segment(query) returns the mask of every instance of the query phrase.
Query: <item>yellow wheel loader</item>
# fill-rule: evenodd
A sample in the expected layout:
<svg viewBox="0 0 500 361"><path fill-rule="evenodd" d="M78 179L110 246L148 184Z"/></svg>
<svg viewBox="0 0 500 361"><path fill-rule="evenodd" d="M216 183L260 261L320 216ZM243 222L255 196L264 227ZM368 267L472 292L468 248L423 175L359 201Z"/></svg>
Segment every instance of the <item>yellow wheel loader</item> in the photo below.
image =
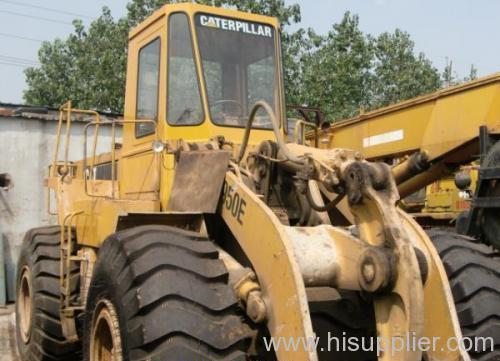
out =
<svg viewBox="0 0 500 361"><path fill-rule="evenodd" d="M274 18L193 4L174 4L159 9L130 33L124 121L104 121L97 112L73 109L70 102L61 107L54 156L48 176L48 211L57 216L57 225L28 231L19 260L17 318L18 347L23 360L88 360L92 361L163 360L273 360L285 361L350 360L452 361L463 360L493 360L498 357L500 340L497 315L500 305L497 255L486 246L443 231L427 235L413 219L395 206L399 196L391 170L386 164L366 161L360 153L342 148L326 150L286 142L285 110L280 51L280 26ZM72 142L70 127L76 113L88 116L83 145ZM112 126L110 153L95 154L102 125ZM71 146L83 147L81 160L73 161L67 157Z"/></svg>

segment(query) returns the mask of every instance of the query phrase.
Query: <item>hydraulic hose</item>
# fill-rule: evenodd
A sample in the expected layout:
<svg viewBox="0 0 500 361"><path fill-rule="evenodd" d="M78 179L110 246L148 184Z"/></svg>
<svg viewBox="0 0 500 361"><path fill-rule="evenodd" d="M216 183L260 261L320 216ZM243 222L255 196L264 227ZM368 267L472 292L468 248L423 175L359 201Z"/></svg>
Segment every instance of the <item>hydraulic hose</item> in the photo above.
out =
<svg viewBox="0 0 500 361"><path fill-rule="evenodd" d="M326 212L336 207L337 204L341 201L344 196L344 194L340 194L334 199L325 205L320 205L316 204L311 193L310 187L311 186L307 185L306 192L306 197L309 204L315 211L322 212Z"/></svg>
<svg viewBox="0 0 500 361"><path fill-rule="evenodd" d="M270 118L274 133L277 143L278 147L282 152L286 159L292 162L301 164L303 161L290 152L279 129L279 124L271 107L267 102L263 100L256 102L251 111L245 128L245 132L243 140L237 160L237 164L239 164L243 158L248 144L250 133L252 129L252 125L255 118L257 112L260 108L264 109Z"/></svg>

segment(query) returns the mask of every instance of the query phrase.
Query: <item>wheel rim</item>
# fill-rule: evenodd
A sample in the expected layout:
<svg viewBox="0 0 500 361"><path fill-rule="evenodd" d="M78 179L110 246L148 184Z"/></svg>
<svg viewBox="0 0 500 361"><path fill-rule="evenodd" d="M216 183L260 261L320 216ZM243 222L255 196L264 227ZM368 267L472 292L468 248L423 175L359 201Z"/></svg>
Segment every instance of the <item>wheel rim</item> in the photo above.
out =
<svg viewBox="0 0 500 361"><path fill-rule="evenodd" d="M92 325L90 348L90 361L122 361L122 350L119 324L116 311L112 303L107 300L101 300L97 305L94 319Z"/></svg>
<svg viewBox="0 0 500 361"><path fill-rule="evenodd" d="M31 273L29 267L25 266L21 271L20 284L18 292L18 296L17 305L19 321L18 321L20 332L21 338L24 343L28 343L30 339L32 322L33 317L32 282Z"/></svg>

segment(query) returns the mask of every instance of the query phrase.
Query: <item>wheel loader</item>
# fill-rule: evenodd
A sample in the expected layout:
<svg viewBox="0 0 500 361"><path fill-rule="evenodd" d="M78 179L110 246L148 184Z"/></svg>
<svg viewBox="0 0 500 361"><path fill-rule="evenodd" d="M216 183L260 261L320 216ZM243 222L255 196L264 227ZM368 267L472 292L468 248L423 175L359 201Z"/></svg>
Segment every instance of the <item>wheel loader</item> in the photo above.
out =
<svg viewBox="0 0 500 361"><path fill-rule="evenodd" d="M497 254L483 244L472 243L465 237L437 231L427 235L412 218L395 206L399 197L392 171L386 164L368 161L358 152L342 148L324 150L286 142L285 109L280 47L280 29L276 18L189 3L164 6L130 32L124 120L103 121L97 112L74 109L70 101L61 107L53 160L47 180L49 212L57 217L57 225L32 229L26 234L18 265L16 313L18 348L23 360L273 360L286 361L347 360L393 360L416 361L496 360L500 353ZM72 142L70 127L76 113L88 117L83 144ZM109 153L96 154L100 128L104 123L113 128ZM69 147L82 147L81 160L68 159ZM466 340L478 347L463 347Z"/></svg>

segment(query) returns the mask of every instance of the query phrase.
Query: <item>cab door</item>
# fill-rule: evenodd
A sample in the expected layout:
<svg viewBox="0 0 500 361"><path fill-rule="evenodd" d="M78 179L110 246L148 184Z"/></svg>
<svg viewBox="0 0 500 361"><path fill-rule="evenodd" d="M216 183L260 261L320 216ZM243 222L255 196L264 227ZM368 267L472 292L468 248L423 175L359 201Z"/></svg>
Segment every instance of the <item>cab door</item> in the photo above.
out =
<svg viewBox="0 0 500 361"><path fill-rule="evenodd" d="M161 17L130 40L127 73L127 88L125 111L125 121L135 121L135 123L124 123L123 139L124 145L119 170L121 198L130 199L159 200L161 154L152 152L152 142L156 139L155 130L160 134L165 118L164 106L165 90L160 84L164 84L165 74L165 18ZM156 128L153 123L140 121L156 121Z"/></svg>
<svg viewBox="0 0 500 361"><path fill-rule="evenodd" d="M166 116L165 129L162 135L164 139L174 141L181 139L187 141L200 139L205 140L209 138L209 134L203 126L206 113L203 105L200 76L197 66L192 20L186 13L177 11L168 15L167 24L167 75ZM173 154L164 154L162 163L161 176L161 204L163 209L167 209L171 193L175 172L176 163Z"/></svg>

